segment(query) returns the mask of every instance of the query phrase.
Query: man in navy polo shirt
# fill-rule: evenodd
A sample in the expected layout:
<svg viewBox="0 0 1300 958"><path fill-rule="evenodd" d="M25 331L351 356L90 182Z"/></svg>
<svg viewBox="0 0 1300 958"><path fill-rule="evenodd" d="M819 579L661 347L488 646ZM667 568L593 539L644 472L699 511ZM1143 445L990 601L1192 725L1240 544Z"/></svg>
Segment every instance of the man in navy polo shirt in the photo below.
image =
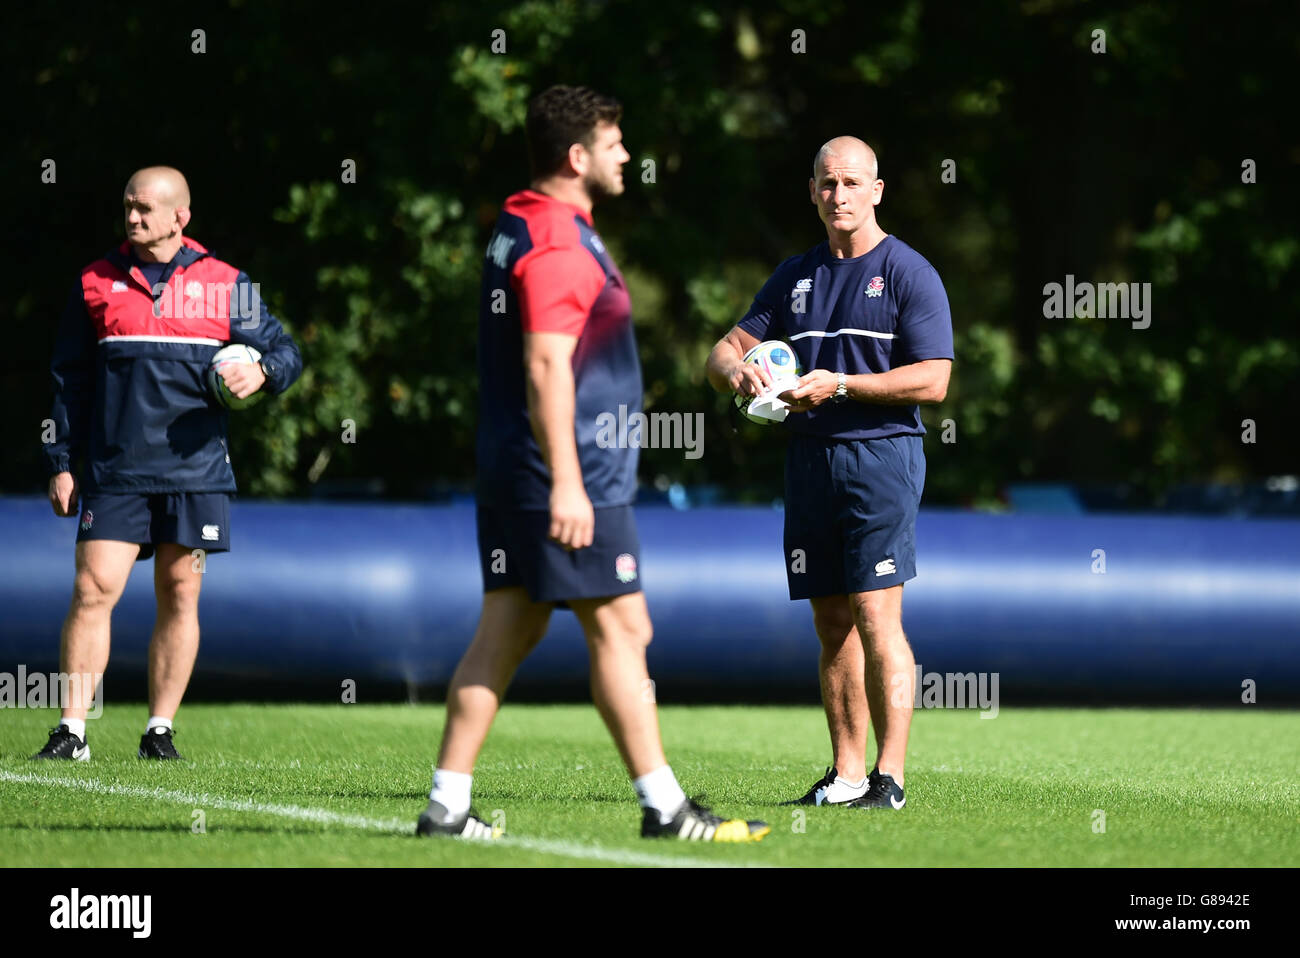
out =
<svg viewBox="0 0 1300 958"><path fill-rule="evenodd" d="M641 410L642 384L627 287L591 220L594 201L623 193L621 166L631 158L622 145L618 102L584 87L555 86L530 101L525 128L534 177L531 186L508 197L486 250L479 320L478 537L484 594L479 625L451 680L447 696L447 718L427 808L417 821L417 835L493 840L502 833L471 810L473 767L515 670L545 634L554 607L570 607L583 628L590 651L592 696L619 750L642 808L641 836L720 842L757 842L771 830L765 823L717 816L686 797L664 755L645 655L652 627L641 587L639 545L632 509L636 488L637 448L609 446L598 437L601 415Z"/></svg>
<svg viewBox="0 0 1300 958"><path fill-rule="evenodd" d="M771 383L765 372L741 359L760 340L787 339L807 371L796 388L780 395L789 402L784 543L791 600L810 599L821 650L819 669L834 759L824 778L793 804L831 804L862 808L903 808L905 756L913 703L914 660L901 624L902 583L916 576L914 526L926 474L918 403L940 403L945 398L953 355L951 318L945 290L935 269L913 249L880 228L874 215L884 188L871 147L854 137L837 137L824 144L815 158L809 193L827 230L827 241L782 263L760 291L746 316L716 345L707 362L707 376L716 390L755 396ZM874 722L877 752L870 775L865 765L868 719Z"/></svg>

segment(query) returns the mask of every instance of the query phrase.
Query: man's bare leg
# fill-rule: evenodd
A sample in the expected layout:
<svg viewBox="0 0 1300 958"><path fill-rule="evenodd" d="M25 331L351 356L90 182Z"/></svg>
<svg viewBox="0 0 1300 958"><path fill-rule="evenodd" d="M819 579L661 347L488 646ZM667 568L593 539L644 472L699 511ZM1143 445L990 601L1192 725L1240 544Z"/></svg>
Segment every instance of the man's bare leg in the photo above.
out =
<svg viewBox="0 0 1300 958"><path fill-rule="evenodd" d="M593 700L613 738L620 754L634 780L667 765L660 737L653 686L648 674L645 651L652 637L652 627L643 592L637 592L611 598L574 600L570 603L585 633L591 657L591 685Z"/></svg>
<svg viewBox="0 0 1300 958"><path fill-rule="evenodd" d="M60 669L69 679L69 701L64 703L61 713L62 718L84 720L94 696L96 679L105 672L109 658L111 614L124 589L140 549L138 544L107 540L88 540L77 544L75 552L76 569L72 601L61 632Z"/></svg>
<svg viewBox="0 0 1300 958"><path fill-rule="evenodd" d="M199 646L198 602L202 579L199 561L187 547L176 544L159 544L153 565L157 611L149 652L149 699L150 717L174 718L191 678Z"/></svg>
<svg viewBox="0 0 1300 958"><path fill-rule="evenodd" d="M811 598L815 628L820 642L819 673L822 699L832 745L833 765L840 777L849 782L858 782L866 776L865 759L869 715L865 676L865 654L854 620L853 608L847 595Z"/></svg>
<svg viewBox="0 0 1300 958"><path fill-rule="evenodd" d="M766 822L722 818L689 802L666 759L661 742L653 684L648 675L645 651L652 637L652 627L644 595L638 592L609 598L569 601L585 633L591 657L591 683L593 699L627 768L643 811L642 836L711 841L758 841L771 831Z"/></svg>
<svg viewBox="0 0 1300 958"><path fill-rule="evenodd" d="M480 618L473 640L457 666L447 693L446 722L436 767L465 775L472 775L475 763L508 686L519 666L546 633L552 609L551 604L532 602L523 587L511 587L485 592Z"/></svg>
<svg viewBox="0 0 1300 958"><path fill-rule="evenodd" d="M851 596L858 630L866 653L866 691L877 742L877 766L882 773L891 775L899 786L903 787L906 751L913 709L915 661L901 624L901 608L903 588L902 584L885 589L856 593Z"/></svg>

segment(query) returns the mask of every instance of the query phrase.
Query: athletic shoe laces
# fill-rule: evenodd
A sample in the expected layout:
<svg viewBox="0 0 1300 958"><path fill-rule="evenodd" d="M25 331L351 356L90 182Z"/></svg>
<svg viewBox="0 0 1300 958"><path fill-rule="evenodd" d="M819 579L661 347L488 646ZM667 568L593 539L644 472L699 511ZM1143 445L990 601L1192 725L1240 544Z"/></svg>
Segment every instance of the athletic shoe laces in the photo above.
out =
<svg viewBox="0 0 1300 958"><path fill-rule="evenodd" d="M711 809L701 804L697 799L687 797L687 804L689 812L708 824L716 826L721 824L724 820L719 816L713 813Z"/></svg>
<svg viewBox="0 0 1300 958"><path fill-rule="evenodd" d="M885 798L892 794L893 785L892 780L887 781L883 775L872 777L868 784L868 789L864 796L864 799L871 800Z"/></svg>

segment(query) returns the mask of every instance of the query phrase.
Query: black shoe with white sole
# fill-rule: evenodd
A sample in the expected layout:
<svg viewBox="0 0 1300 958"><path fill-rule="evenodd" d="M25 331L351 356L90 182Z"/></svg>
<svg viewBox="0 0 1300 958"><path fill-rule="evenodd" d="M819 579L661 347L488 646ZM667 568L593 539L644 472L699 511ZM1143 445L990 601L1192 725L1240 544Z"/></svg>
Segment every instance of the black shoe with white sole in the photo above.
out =
<svg viewBox="0 0 1300 958"><path fill-rule="evenodd" d="M904 789L896 783L892 776L873 769L868 778L867 792L861 797L848 803L849 808L883 808L902 809L906 803Z"/></svg>
<svg viewBox="0 0 1300 958"><path fill-rule="evenodd" d="M472 809L459 816L449 816L447 809L439 803L431 800L425 812L420 815L417 824L416 835L422 837L443 836L474 840L494 840L502 837L503 830L480 819Z"/></svg>
<svg viewBox="0 0 1300 958"><path fill-rule="evenodd" d="M644 808L641 837L665 837L696 841L729 842L756 842L771 832L771 827L764 822L735 819L725 820L688 798L677 810L669 822L662 824L658 810L651 808Z"/></svg>
<svg viewBox="0 0 1300 958"><path fill-rule="evenodd" d="M173 730L162 726L155 726L142 736L137 756L142 759L171 760L182 760L183 756L175 748L173 742Z"/></svg>
<svg viewBox="0 0 1300 958"><path fill-rule="evenodd" d="M72 733L66 726L60 725L51 730L47 743L42 750L30 757L34 760L45 760L49 759L87 761L91 758L87 742Z"/></svg>

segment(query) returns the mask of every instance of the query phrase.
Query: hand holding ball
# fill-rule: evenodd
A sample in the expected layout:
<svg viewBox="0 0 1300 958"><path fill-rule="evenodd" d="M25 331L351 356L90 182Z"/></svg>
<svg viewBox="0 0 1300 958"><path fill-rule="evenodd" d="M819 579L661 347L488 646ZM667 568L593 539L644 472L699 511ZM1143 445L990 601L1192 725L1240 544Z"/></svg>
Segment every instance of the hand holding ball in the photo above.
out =
<svg viewBox="0 0 1300 958"><path fill-rule="evenodd" d="M737 394L734 401L744 416L751 421L763 425L784 421L787 413L787 404L776 398L782 392L797 387L801 369L792 348L787 343L773 340L759 343L746 353L741 362L757 366L766 373L771 386L758 396Z"/></svg>
<svg viewBox="0 0 1300 958"><path fill-rule="evenodd" d="M261 386L265 381L265 375L258 364L261 358L259 351L243 344L231 344L220 349L213 357L208 369L207 376L209 389L218 403L230 409L244 409L254 404L262 398Z"/></svg>

